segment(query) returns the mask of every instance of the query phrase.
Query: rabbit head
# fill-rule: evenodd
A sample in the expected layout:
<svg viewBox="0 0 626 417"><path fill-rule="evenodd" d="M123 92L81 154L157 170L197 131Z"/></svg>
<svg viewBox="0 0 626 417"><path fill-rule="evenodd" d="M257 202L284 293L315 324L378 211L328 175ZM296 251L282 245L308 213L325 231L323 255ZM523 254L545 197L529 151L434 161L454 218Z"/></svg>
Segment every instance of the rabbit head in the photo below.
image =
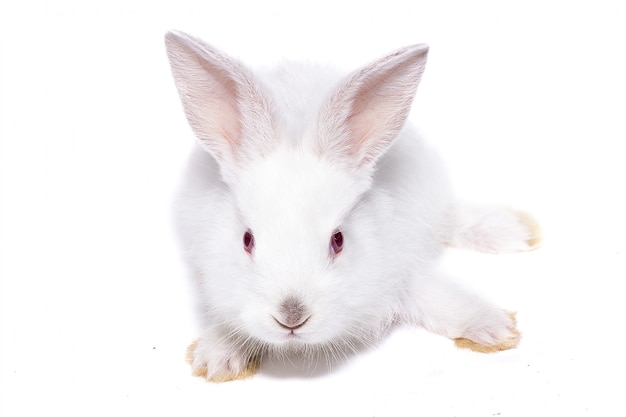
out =
<svg viewBox="0 0 626 417"><path fill-rule="evenodd" d="M220 172L207 171L206 187L187 212L201 220L189 231L196 234L193 261L201 276L202 295L207 319L217 322L242 339L250 338L271 346L309 346L333 343L349 336L363 339L390 318L403 286L388 275L394 237L383 237L393 198L373 185L378 160L388 150L403 127L426 62L427 45L417 45L398 50L328 85L312 89L310 95L298 94L298 83L291 88L279 77L257 76L242 64L203 42L183 33L171 32L166 37L168 53L178 91L188 120L200 145L211 157ZM320 80L312 72L309 78Z"/></svg>

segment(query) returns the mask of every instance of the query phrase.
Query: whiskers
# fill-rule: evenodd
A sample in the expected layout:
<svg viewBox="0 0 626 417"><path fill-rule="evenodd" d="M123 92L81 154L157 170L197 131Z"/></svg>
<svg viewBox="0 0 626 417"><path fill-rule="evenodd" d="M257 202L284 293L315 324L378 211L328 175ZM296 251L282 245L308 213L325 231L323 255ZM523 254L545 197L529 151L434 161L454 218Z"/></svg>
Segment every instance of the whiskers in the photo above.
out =
<svg viewBox="0 0 626 417"><path fill-rule="evenodd" d="M344 332L337 336L321 342L307 342L296 338L285 343L274 343L260 340L252 336L242 327L230 327L229 331L228 344L239 351L244 353L250 366L265 371L267 375L282 376L318 376L328 374L345 365L354 357L367 350L371 349L377 345L389 323L382 323L378 326L373 326L373 319L365 317L357 320L352 319Z"/></svg>
<svg viewBox="0 0 626 417"><path fill-rule="evenodd" d="M364 321L353 321L346 331L339 336L320 343L296 343L278 346L270 346L271 353L277 356L284 365L294 367L299 369L308 376L321 375L333 372L347 363L354 357L366 350L376 347L383 329L373 328Z"/></svg>
<svg viewBox="0 0 626 417"><path fill-rule="evenodd" d="M242 327L232 329L229 338L229 343L234 347L241 351L246 353L247 359L249 364L260 363L270 349L270 345L255 338L249 335Z"/></svg>

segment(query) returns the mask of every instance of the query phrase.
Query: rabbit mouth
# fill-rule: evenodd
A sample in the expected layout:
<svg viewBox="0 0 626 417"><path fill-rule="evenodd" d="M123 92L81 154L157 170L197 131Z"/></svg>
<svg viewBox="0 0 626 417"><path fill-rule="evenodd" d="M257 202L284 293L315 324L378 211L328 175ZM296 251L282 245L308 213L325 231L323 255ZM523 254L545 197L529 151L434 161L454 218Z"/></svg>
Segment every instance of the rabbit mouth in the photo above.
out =
<svg viewBox="0 0 626 417"><path fill-rule="evenodd" d="M300 329L309 321L310 316L305 317L297 321L285 320L280 320L273 316L272 316L277 324L282 328L288 330L290 335L296 335L296 330Z"/></svg>

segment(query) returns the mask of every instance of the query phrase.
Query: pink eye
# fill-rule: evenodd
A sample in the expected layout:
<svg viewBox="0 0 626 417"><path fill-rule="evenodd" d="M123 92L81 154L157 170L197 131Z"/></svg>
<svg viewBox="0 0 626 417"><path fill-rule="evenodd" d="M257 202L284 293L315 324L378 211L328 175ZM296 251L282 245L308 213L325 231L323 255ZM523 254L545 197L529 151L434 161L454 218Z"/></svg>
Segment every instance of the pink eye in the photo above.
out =
<svg viewBox="0 0 626 417"><path fill-rule="evenodd" d="M335 255L339 254L342 250L343 246L343 235L339 230L335 231L331 237L330 244L331 251L332 251L334 255Z"/></svg>
<svg viewBox="0 0 626 417"><path fill-rule="evenodd" d="M243 239L244 248L246 252L251 253L254 247L254 237L251 231L247 230L244 234Z"/></svg>

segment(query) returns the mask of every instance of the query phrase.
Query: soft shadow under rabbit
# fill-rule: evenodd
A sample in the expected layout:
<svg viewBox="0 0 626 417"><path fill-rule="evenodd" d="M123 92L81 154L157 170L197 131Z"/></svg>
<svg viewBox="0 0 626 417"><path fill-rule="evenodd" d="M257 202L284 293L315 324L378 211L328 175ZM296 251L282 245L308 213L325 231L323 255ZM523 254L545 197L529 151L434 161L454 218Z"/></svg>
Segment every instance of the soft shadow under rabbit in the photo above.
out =
<svg viewBox="0 0 626 417"><path fill-rule="evenodd" d="M199 144L191 160L185 185L176 206L186 259L197 276L203 328L200 337L188 350L193 372L212 381L225 381L253 375L264 356L285 354L337 355L359 344L375 343L394 321L413 324L455 340L458 346L487 353L517 346L519 338L514 315L435 273L436 262L447 244L491 253L525 251L539 245L539 228L530 216L504 208L460 205L451 194L441 162L406 121L419 82L425 66L428 47L422 44L400 49L344 77L325 67L290 63L270 72L257 73L200 40L178 31L166 34L166 45L175 80L186 115Z"/></svg>

